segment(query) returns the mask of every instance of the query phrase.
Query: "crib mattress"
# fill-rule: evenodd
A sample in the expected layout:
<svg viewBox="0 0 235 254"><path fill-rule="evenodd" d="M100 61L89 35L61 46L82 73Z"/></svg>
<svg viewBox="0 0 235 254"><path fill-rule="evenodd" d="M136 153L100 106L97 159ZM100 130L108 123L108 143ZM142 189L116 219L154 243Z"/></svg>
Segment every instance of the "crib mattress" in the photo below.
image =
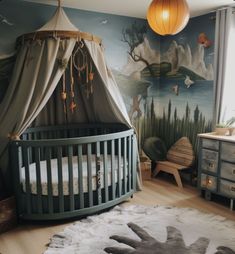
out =
<svg viewBox="0 0 235 254"><path fill-rule="evenodd" d="M57 159L51 159L52 184L52 190L53 196L59 196L58 185L58 165ZM63 195L69 195L69 180L68 161L68 157L62 157L62 165L63 187ZM42 195L48 195L47 170L47 165L46 161L40 161L40 168ZM73 190L74 194L79 194L79 182L78 173L80 169L78 169L78 159L77 155L72 157L73 171ZM32 194L37 194L37 186L36 167L36 163L29 164L30 185L30 189ZM87 160L87 156L83 155L82 165L83 171L83 192L88 192L88 181ZM92 190L97 190L96 160L96 156L92 155L91 165L92 171ZM111 167L111 157L109 154L107 157L108 185L109 187L111 184L111 178L112 174ZM100 164L100 170L101 188L104 188L104 170L103 155L100 158L101 163ZM115 156L114 163L114 168L115 184L118 180L118 158L119 157ZM23 191L26 192L25 167L21 167L21 174L22 178ZM123 157L121 157L121 164L120 162L121 170L120 175L123 180Z"/></svg>

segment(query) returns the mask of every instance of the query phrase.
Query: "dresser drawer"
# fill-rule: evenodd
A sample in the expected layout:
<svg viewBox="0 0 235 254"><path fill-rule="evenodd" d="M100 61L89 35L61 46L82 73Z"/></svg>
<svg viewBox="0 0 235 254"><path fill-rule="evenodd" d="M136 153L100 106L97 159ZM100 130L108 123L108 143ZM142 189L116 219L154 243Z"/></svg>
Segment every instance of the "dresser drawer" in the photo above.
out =
<svg viewBox="0 0 235 254"><path fill-rule="evenodd" d="M217 177L212 176L204 174L201 174L201 187L204 188L205 188L212 191L217 191Z"/></svg>
<svg viewBox="0 0 235 254"><path fill-rule="evenodd" d="M225 180L220 180L220 193L227 196L227 197L234 198L235 198L235 183L230 182Z"/></svg>
<svg viewBox="0 0 235 254"><path fill-rule="evenodd" d="M205 148L211 149L214 150L219 150L219 142L218 140L204 139L202 141L202 147Z"/></svg>
<svg viewBox="0 0 235 254"><path fill-rule="evenodd" d="M204 149L202 149L202 161L201 166L202 170L211 171L209 172L217 173L218 165L218 156L219 158L218 152L208 150Z"/></svg>
<svg viewBox="0 0 235 254"><path fill-rule="evenodd" d="M235 164L233 164L225 162L221 162L221 174L220 174L222 178L225 178L229 180L235 181Z"/></svg>
<svg viewBox="0 0 235 254"><path fill-rule="evenodd" d="M221 159L224 160L231 162L235 162L235 143L232 143L222 142L221 151Z"/></svg>

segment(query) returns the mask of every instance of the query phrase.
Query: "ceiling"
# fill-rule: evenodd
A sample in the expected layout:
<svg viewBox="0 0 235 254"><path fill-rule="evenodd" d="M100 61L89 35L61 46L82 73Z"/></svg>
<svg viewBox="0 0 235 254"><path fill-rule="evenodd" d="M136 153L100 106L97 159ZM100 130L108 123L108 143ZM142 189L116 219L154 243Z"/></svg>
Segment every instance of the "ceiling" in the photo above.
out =
<svg viewBox="0 0 235 254"><path fill-rule="evenodd" d="M146 17L146 12L148 7L152 0L92 0L61 0L62 6L67 7L75 8L83 10L95 11L99 12L106 13L121 15L133 17L144 18ZM196 16L207 13L221 7L231 5L235 5L234 0L187 0L190 9L191 17ZM45 4L57 5L58 1L56 0L24 0L26 1Z"/></svg>

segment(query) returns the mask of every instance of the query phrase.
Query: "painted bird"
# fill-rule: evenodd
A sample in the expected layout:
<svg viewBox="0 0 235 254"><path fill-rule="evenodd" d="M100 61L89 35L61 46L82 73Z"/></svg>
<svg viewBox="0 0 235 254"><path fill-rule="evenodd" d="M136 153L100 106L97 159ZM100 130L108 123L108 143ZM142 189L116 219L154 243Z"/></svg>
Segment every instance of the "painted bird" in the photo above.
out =
<svg viewBox="0 0 235 254"><path fill-rule="evenodd" d="M5 17L0 14L0 23L4 23L10 26L14 25L5 18Z"/></svg>
<svg viewBox="0 0 235 254"><path fill-rule="evenodd" d="M209 39L205 33L200 33L198 37L198 43L202 45L206 48L208 48L212 45L212 41L210 40Z"/></svg>
<svg viewBox="0 0 235 254"><path fill-rule="evenodd" d="M171 90L178 96L179 94L179 85L176 85L172 86Z"/></svg>
<svg viewBox="0 0 235 254"><path fill-rule="evenodd" d="M184 82L187 88L190 88L192 84L196 83L192 80L190 78L188 75L186 75L185 80Z"/></svg>

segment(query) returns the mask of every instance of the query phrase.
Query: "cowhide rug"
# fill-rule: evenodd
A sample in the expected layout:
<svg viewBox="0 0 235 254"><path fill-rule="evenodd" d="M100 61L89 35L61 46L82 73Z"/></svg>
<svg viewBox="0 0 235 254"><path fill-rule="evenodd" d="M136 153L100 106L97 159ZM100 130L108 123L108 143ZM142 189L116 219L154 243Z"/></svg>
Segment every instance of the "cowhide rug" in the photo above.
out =
<svg viewBox="0 0 235 254"><path fill-rule="evenodd" d="M111 211L98 215L89 217L77 222L70 226L66 227L64 231L53 236L47 250L44 254L103 254L107 253L118 254L215 254L235 254L235 221L230 221L218 215L202 213L194 209L158 206L154 207L140 206L117 206Z"/></svg>

